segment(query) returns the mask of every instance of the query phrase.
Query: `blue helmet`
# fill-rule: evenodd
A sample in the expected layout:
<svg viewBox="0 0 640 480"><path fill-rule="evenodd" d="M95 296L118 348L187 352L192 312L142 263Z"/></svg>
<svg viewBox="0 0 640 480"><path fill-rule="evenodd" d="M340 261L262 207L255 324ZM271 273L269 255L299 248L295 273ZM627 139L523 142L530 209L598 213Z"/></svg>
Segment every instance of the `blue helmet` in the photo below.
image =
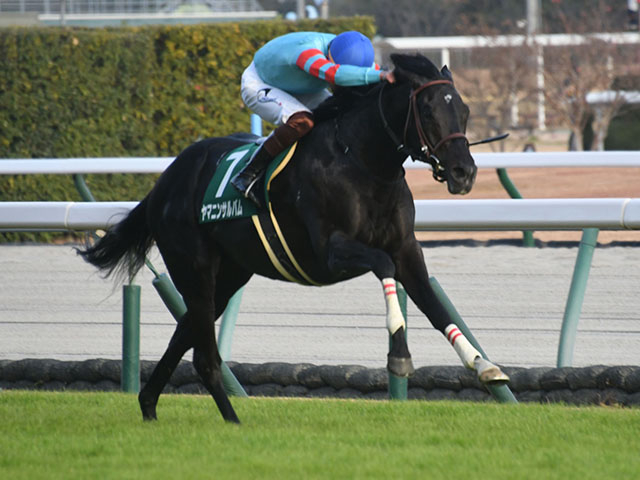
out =
<svg viewBox="0 0 640 480"><path fill-rule="evenodd" d="M365 67L371 67L374 62L374 50L370 40L365 36L359 32L355 31L348 31L340 34L333 39L329 46L329 52L334 63L351 65Z"/></svg>

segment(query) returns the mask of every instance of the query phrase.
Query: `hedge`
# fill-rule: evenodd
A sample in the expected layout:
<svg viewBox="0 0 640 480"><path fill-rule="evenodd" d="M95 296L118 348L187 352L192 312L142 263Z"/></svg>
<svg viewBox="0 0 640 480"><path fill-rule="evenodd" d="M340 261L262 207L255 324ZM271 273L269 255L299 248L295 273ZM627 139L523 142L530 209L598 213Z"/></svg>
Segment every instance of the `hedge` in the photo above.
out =
<svg viewBox="0 0 640 480"><path fill-rule="evenodd" d="M94 29L84 28L0 28L0 158L45 158L147 156L175 156L184 148L198 139L249 130L249 112L240 99L240 77L256 50L271 38L293 31L312 30L337 33L347 30L358 30L371 37L376 31L371 17L352 17L327 20L242 22L236 23ZM51 201L80 200L71 179L61 176L31 175L27 176L0 176L0 201ZM89 186L98 200L139 200L150 190L157 175L102 175L88 177ZM0 241L50 238L42 235L8 233L0 235Z"/></svg>
<svg viewBox="0 0 640 480"><path fill-rule="evenodd" d="M640 108L636 105L626 105L621 110L612 120L608 130L605 142L605 150L640 150Z"/></svg>

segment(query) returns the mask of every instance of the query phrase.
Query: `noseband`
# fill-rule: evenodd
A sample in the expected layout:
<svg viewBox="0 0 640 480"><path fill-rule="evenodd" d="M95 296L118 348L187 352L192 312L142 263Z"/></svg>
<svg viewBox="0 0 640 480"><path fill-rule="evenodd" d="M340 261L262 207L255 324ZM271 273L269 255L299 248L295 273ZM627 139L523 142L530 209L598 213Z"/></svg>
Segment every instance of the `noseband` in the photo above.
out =
<svg viewBox="0 0 640 480"><path fill-rule="evenodd" d="M418 88L412 91L409 97L409 107L403 133L403 141L401 142L389 126L384 115L382 107L382 94L385 84L381 87L378 100L379 112L384 127L387 133L396 145L398 151L404 153L409 156L414 160L422 161L431 165L434 179L440 182L446 181L445 170L436 154L439 148L448 141L458 138L463 138L468 143L466 136L461 132L454 132L442 138L433 146L429 140L421 125L417 101L418 94L427 88L435 85L446 84L453 85L453 81L442 79L428 82L422 85ZM407 146L407 137L410 121L413 116L417 134L420 144L420 152L416 152L413 148Z"/></svg>

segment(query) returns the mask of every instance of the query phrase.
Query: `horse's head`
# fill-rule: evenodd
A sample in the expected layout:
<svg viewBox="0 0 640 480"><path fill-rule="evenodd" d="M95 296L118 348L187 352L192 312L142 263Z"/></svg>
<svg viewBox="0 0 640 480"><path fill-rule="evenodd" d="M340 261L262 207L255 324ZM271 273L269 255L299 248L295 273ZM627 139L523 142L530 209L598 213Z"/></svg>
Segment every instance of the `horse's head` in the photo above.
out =
<svg viewBox="0 0 640 480"><path fill-rule="evenodd" d="M405 123L403 143L406 149L414 159L424 161L432 165L434 177L440 181L446 181L450 194L467 194L471 189L475 180L477 168L469 150L469 144L465 135L469 113L469 109L455 88L451 73L446 66L440 70L428 59L421 55L392 54L391 58L395 66L394 73L398 85L407 84L411 87L409 109Z"/></svg>

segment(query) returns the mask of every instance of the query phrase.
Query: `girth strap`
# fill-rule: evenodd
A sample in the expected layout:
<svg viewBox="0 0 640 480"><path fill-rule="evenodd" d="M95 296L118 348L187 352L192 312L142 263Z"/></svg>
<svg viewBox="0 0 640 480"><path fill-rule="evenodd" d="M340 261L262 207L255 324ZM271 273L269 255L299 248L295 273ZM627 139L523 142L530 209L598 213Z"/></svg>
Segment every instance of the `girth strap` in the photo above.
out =
<svg viewBox="0 0 640 480"><path fill-rule="evenodd" d="M295 259L284 238L270 207L268 212L264 210L257 215L252 216L252 220L266 253L275 269L288 281L305 285L312 285L319 286L320 284L312 280L302 269Z"/></svg>
<svg viewBox="0 0 640 480"><path fill-rule="evenodd" d="M317 286L321 285L310 278L298 263L293 254L286 241L278 223L273 209L273 205L268 200L267 210L262 210L258 214L251 217L255 228L267 255L275 269L281 274L283 278L289 281L306 285L313 285ZM298 144L295 144L287 154L281 163L272 171L267 171L267 190L270 190L270 185L273 180L286 166L292 158Z"/></svg>

